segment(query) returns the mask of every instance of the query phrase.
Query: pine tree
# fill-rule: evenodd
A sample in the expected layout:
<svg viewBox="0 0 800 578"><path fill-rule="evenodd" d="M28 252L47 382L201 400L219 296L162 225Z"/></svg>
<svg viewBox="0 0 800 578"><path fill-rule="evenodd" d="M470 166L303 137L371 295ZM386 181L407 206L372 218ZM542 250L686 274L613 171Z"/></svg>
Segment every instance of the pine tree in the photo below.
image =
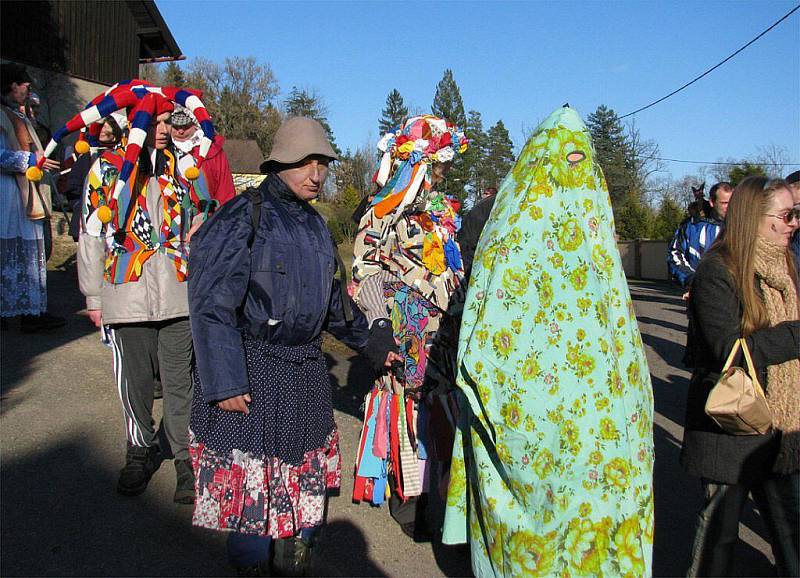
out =
<svg viewBox="0 0 800 578"><path fill-rule="evenodd" d="M685 217L685 213L681 208L677 201L670 196L664 196L660 204L658 213L653 223L652 230L652 237L655 239L666 240L670 240L674 234L678 226Z"/></svg>
<svg viewBox="0 0 800 578"><path fill-rule="evenodd" d="M446 69L442 79L438 84L431 111L434 115L445 119L456 125L459 129L464 130L466 123L465 111L459 88L454 79L452 70ZM455 158L451 169L447 174L444 182L437 186L440 191L457 197L462 201L466 198L469 181L469 176L464 157L460 155Z"/></svg>
<svg viewBox="0 0 800 578"><path fill-rule="evenodd" d="M169 62L164 72L164 85L180 87L186 86L186 80L182 68L174 62Z"/></svg>
<svg viewBox="0 0 800 578"><path fill-rule="evenodd" d="M624 128L617 114L605 105L601 105L587 117L587 125L590 130L596 153L596 159L605 176L612 204L615 210L621 208L626 202L633 180L629 171L629 153Z"/></svg>
<svg viewBox="0 0 800 578"><path fill-rule="evenodd" d="M382 116L379 120L379 134L382 135L394 128L402 125L403 121L409 116L408 108L404 103L403 98L397 89L393 89L388 95L386 101L386 105L382 112Z"/></svg>
<svg viewBox="0 0 800 578"><path fill-rule="evenodd" d="M496 124L490 128L487 134L487 139L484 176L486 180L485 186L489 186L498 187L500 183L512 167L514 162L513 145L508 132L501 119Z"/></svg>
<svg viewBox="0 0 800 578"><path fill-rule="evenodd" d="M341 153L337 145L331 128L327 119L327 109L321 97L314 92L303 89L298 89L295 85L284 103L285 112L287 117L296 116L303 116L312 118L318 121L323 127L333 148L337 155Z"/></svg>
<svg viewBox="0 0 800 578"><path fill-rule="evenodd" d="M732 166L728 172L728 181L735 187L745 178L751 176L760 176L767 177L764 167L747 161L743 161L740 165Z"/></svg>
<svg viewBox="0 0 800 578"><path fill-rule="evenodd" d="M465 133L470 145L463 155L465 168L468 176L467 183L474 203L479 199L484 187L490 185L484 177L487 135L484 130L480 112L470 109L467 120Z"/></svg>

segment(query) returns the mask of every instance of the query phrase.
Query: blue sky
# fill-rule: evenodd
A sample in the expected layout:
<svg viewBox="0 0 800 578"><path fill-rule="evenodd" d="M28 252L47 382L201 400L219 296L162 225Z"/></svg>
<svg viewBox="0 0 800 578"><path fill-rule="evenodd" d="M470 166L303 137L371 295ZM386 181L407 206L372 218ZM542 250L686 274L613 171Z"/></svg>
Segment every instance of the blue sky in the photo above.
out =
<svg viewBox="0 0 800 578"><path fill-rule="evenodd" d="M221 61L227 56L254 56L272 67L284 96L294 86L315 89L327 102L330 122L340 148L354 148L378 140L377 122L389 91L397 87L408 104L428 112L444 69L452 68L467 110L480 110L487 128L502 118L518 150L526 132L566 101L585 117L602 103L624 114L665 95L729 55L790 10L796 1L674 2L617 1L611 2L238 2L156 0L184 55ZM759 146L785 146L791 161L800 163L800 10L727 64L684 91L634 118L643 137L657 141L663 157L705 161L752 156ZM693 172L693 165L670 164L667 168L675 178Z"/></svg>

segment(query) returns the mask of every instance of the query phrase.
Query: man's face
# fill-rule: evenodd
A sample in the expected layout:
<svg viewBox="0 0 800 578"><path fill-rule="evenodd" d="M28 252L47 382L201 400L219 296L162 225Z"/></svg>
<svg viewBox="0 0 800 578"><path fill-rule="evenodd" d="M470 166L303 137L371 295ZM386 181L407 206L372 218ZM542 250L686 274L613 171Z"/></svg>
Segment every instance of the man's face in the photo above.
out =
<svg viewBox="0 0 800 578"><path fill-rule="evenodd" d="M320 192L328 173L329 158L322 156L313 155L293 165L290 165L277 173L279 177L298 198L304 201L309 201L317 198Z"/></svg>
<svg viewBox="0 0 800 578"><path fill-rule="evenodd" d="M716 199L710 203L720 219L724 220L726 216L729 204L733 191L719 188L716 192Z"/></svg>
<svg viewBox="0 0 800 578"><path fill-rule="evenodd" d="M171 137L174 142L183 142L188 140L192 138L198 129L195 124L191 123L183 126L178 126L172 125L171 130Z"/></svg>
<svg viewBox="0 0 800 578"><path fill-rule="evenodd" d="M28 82L21 83L11 83L11 91L9 95L10 100L20 105L24 105L29 95L30 83Z"/></svg>
<svg viewBox="0 0 800 578"><path fill-rule="evenodd" d="M151 124L148 130L145 145L160 150L167 148L170 140L170 122L171 112L165 112L155 117L151 120Z"/></svg>

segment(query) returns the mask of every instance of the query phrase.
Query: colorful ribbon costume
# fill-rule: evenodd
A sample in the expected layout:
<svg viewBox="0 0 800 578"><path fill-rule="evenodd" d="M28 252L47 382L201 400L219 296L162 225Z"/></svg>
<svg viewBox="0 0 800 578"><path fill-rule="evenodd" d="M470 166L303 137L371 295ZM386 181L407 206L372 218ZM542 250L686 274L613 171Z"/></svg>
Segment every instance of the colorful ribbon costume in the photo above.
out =
<svg viewBox="0 0 800 578"><path fill-rule="evenodd" d="M647 362L616 243L610 201L588 132L575 110L562 107L538 127L500 187L494 207L478 244L461 328L457 384L463 395L458 436L453 456L443 539L446 544L471 542L473 573L480 578L495 576L643 576L651 573L653 533L653 398Z"/></svg>
<svg viewBox="0 0 800 578"><path fill-rule="evenodd" d="M401 372L380 377L366 398L364 425L356 463L355 500L383 504L388 491L396 492L401 499L420 495L424 490L426 477L425 416L424 406L419 404L419 392L425 379L428 351L440 318L463 274L460 251L454 237L460 225L458 201L433 190L431 181L433 164L448 162L467 148L467 141L461 132L444 119L427 115L414 117L383 137L378 146L383 155L374 179L379 189L361 221L355 244L354 279L354 300L366 310L368 295L380 295L378 317L389 318L404 361ZM395 483L387 484L390 474Z"/></svg>

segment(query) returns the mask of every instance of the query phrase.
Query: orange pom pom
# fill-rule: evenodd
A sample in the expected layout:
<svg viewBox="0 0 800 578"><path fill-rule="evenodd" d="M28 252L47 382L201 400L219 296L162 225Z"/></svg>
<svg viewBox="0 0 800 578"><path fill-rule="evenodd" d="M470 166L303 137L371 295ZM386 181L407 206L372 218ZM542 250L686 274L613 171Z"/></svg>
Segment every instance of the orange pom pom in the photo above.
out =
<svg viewBox="0 0 800 578"><path fill-rule="evenodd" d="M40 181L43 177L43 173L41 169L37 166L32 166L27 169L25 173L26 177L29 181L36 182Z"/></svg>
<svg viewBox="0 0 800 578"><path fill-rule="evenodd" d="M184 175L187 179L192 180L196 180L199 176L200 173L198 168L194 166L190 166L192 167L189 167L185 170Z"/></svg>
<svg viewBox="0 0 800 578"><path fill-rule="evenodd" d="M77 154L82 155L88 153L90 150L90 146L88 142L84 140L78 140L75 145L74 149Z"/></svg>
<svg viewBox="0 0 800 578"><path fill-rule="evenodd" d="M100 221L105 224L109 223L112 219L113 215L111 209L106 205L101 205L97 210L97 216Z"/></svg>

